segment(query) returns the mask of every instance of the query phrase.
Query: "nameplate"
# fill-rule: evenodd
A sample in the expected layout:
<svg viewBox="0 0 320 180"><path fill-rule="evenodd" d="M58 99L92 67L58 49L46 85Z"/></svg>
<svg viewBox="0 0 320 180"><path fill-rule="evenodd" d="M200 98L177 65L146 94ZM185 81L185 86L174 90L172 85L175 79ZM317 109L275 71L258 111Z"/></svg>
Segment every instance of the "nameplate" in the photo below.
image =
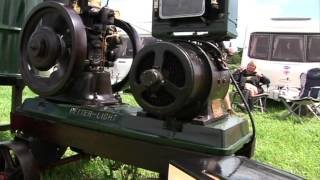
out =
<svg viewBox="0 0 320 180"><path fill-rule="evenodd" d="M107 112L95 111L86 109L76 108L72 107L74 108L70 108L69 113L71 115L77 116L88 119L88 120L93 119L101 121L105 121L114 122L116 121L118 115L113 113Z"/></svg>

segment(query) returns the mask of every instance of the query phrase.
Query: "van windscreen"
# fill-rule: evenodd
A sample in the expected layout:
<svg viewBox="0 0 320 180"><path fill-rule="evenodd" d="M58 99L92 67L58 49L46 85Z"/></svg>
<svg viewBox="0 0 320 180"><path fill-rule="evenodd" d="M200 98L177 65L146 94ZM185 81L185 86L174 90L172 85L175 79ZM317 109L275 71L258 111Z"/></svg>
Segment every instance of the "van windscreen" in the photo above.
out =
<svg viewBox="0 0 320 180"><path fill-rule="evenodd" d="M132 58L133 54L133 50L131 41L130 40L127 36L123 36L125 37L122 37L122 45L120 46L119 47L118 53L118 57L123 58ZM157 42L158 40L155 38L151 36L146 36L148 37L142 37L140 38L141 48L145 46L146 45Z"/></svg>

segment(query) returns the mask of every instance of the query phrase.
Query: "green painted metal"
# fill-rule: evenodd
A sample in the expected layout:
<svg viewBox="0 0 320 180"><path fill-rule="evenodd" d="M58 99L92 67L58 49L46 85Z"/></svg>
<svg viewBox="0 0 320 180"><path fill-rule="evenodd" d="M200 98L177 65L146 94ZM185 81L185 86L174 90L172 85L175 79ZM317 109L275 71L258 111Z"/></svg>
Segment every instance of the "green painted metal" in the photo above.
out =
<svg viewBox="0 0 320 180"><path fill-rule="evenodd" d="M25 115L41 121L49 120L51 122L62 123L110 134L162 145L215 155L232 155L250 141L252 135L249 130L247 121L236 117L229 117L206 126L190 124L191 123L184 124L182 132L174 132L165 128L164 122L156 119L136 116L137 112L142 109L134 107L125 104L95 108L64 104L53 103L40 98L33 98L31 99L26 99L18 111Z"/></svg>
<svg viewBox="0 0 320 180"><path fill-rule="evenodd" d="M238 0L225 0L225 8L224 6L225 11L225 15L220 19L211 24L209 28L209 33L215 36L217 36L218 40L221 37L228 37L227 40L236 38L238 34L236 28L237 28L238 10Z"/></svg>
<svg viewBox="0 0 320 180"><path fill-rule="evenodd" d="M0 0L0 76L20 76L18 68L19 64L19 34L21 30L22 25L25 18L32 8L43 0Z"/></svg>

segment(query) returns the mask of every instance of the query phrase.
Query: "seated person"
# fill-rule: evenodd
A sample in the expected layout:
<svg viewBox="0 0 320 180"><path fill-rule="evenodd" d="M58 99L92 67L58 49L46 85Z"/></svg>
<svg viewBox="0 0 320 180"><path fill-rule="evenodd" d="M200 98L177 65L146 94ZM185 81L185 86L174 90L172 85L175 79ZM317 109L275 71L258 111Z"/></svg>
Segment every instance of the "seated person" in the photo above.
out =
<svg viewBox="0 0 320 180"><path fill-rule="evenodd" d="M268 84L271 82L270 81L267 77L256 71L256 64L253 62L255 61L252 61L248 63L246 69L241 68L237 70L233 73L233 75L235 79L238 83L240 85L240 89L248 90L250 96L254 96L263 93L263 89L261 86L264 84Z"/></svg>
<svg viewBox="0 0 320 180"><path fill-rule="evenodd" d="M263 91L262 85L271 83L270 82L270 81L267 77L256 71L256 65L253 60L247 64L247 65L246 69L241 68L237 70L233 73L233 76L238 84L241 90L246 90L248 94L245 94L248 101L248 103L251 109L252 109L252 102L250 102L251 97L253 97L264 92Z"/></svg>

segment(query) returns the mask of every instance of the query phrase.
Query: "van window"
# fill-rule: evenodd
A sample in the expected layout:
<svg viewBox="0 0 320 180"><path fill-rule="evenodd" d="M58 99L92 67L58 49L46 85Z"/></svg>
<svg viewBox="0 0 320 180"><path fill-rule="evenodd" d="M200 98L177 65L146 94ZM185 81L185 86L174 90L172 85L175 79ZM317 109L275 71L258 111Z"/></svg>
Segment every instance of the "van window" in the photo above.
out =
<svg viewBox="0 0 320 180"><path fill-rule="evenodd" d="M122 37L122 44L123 45L119 46L118 55L120 58L132 58L133 54L133 50L131 41L130 40L127 36L123 36L125 37ZM144 47L144 46L158 41L157 39L151 36L147 37L142 37L140 38L141 44L141 48Z"/></svg>
<svg viewBox="0 0 320 180"><path fill-rule="evenodd" d="M307 61L310 62L320 62L320 49L319 51L320 45L320 36L318 35L316 36L309 36L308 38L307 55Z"/></svg>
<svg viewBox="0 0 320 180"><path fill-rule="evenodd" d="M122 58L132 58L133 51L132 49L132 45L130 39L127 37L123 37L121 38L122 42L122 45L118 47L118 52L117 52L119 57Z"/></svg>
<svg viewBox="0 0 320 180"><path fill-rule="evenodd" d="M146 45L154 43L158 41L157 39L151 36L152 37L142 37L141 39L142 43L141 41L143 47Z"/></svg>
<svg viewBox="0 0 320 180"><path fill-rule="evenodd" d="M298 62L302 62L303 60L303 50L304 52L303 43L303 39L304 39L302 35L274 35L272 55L272 59L274 60L285 61Z"/></svg>
<svg viewBox="0 0 320 180"><path fill-rule="evenodd" d="M250 39L249 57L259 59L268 59L268 55L270 44L270 35L264 34L252 34Z"/></svg>

